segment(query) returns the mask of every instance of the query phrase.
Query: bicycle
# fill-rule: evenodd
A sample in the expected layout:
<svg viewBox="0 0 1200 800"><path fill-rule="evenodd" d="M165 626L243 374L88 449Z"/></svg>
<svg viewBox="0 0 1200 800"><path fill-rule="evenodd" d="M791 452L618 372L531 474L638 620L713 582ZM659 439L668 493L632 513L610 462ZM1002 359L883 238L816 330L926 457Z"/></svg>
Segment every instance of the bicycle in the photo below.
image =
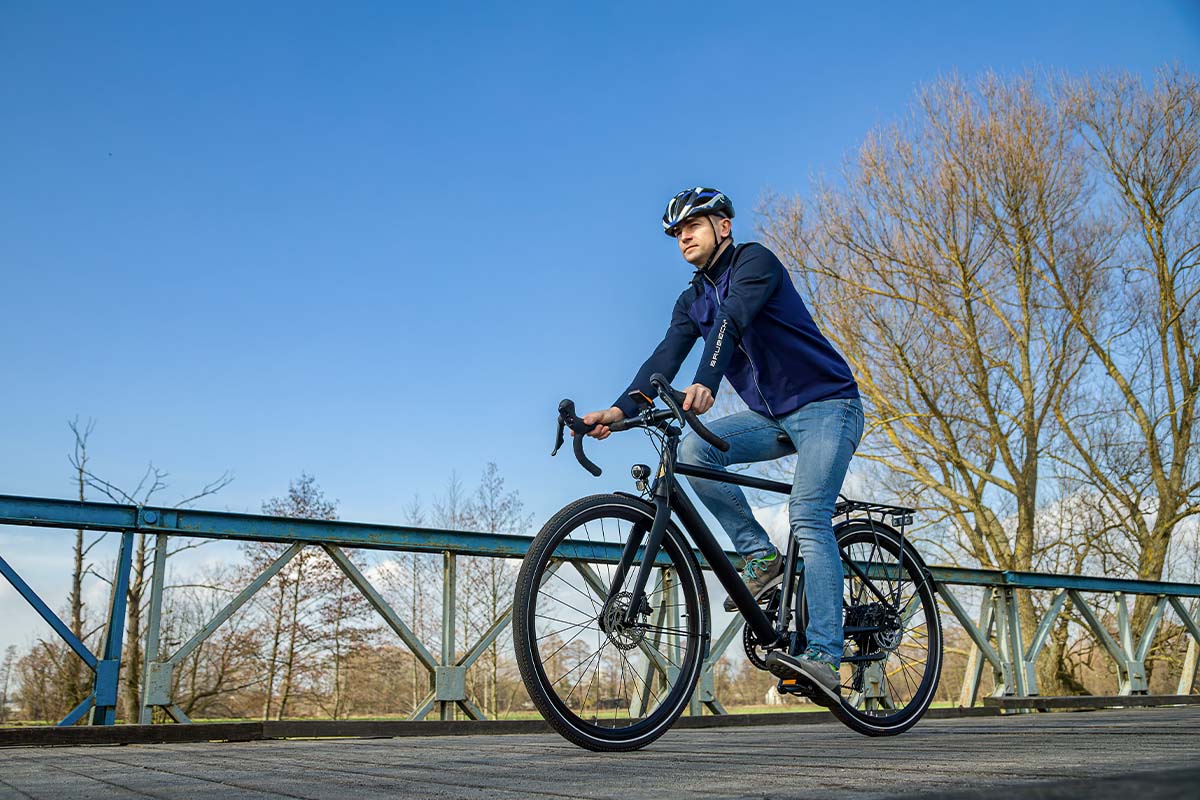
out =
<svg viewBox="0 0 1200 800"><path fill-rule="evenodd" d="M687 707L711 644L709 603L700 561L685 532L744 617L743 644L750 662L768 671L771 651L803 652L805 640L804 576L795 537L789 537L782 581L755 600L675 476L706 478L772 492L791 493L786 483L680 463L675 459L685 423L706 441L724 451L730 446L706 428L693 411L682 411L683 395L658 373L650 381L666 408L656 408L651 398L640 395L641 412L610 427L614 432L641 428L652 438L661 458L653 482L649 466L638 463L630 470L640 494L619 492L581 497L554 514L533 540L518 575L513 608L514 641L520 673L534 705L557 732L579 746L600 752L641 749L665 733ZM851 729L869 736L895 735L910 729L930 706L939 681L942 658L941 624L931 577L921 557L903 535L914 509L841 499L835 529L845 575L843 599L845 646L841 669L843 701L829 710ZM554 454L563 446L566 427L574 431L573 451L580 464L598 478L603 472L584 454L583 437L591 428L577 417L571 400L561 401ZM818 698L806 685L779 673L778 691Z"/></svg>

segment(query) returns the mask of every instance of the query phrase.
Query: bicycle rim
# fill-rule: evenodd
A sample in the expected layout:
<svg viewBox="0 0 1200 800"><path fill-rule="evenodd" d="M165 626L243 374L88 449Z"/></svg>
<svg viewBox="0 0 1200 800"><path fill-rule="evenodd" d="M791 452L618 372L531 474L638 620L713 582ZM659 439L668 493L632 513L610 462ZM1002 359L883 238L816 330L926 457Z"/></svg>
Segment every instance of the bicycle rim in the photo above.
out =
<svg viewBox="0 0 1200 800"><path fill-rule="evenodd" d="M556 514L534 540L519 577L513 627L522 675L534 704L560 733L581 746L603 750L640 748L662 734L685 708L698 674L703 651L704 616L699 590L699 570L677 533L669 530L655 569L646 588L646 603L633 626L623 622L639 557L610 603L606 603L621 548L635 529L648 529L651 519L644 508L618 496L599 496L576 502Z"/></svg>
<svg viewBox="0 0 1200 800"><path fill-rule="evenodd" d="M843 702L838 717L856 730L867 735L894 735L908 729L922 716L931 703L939 680L942 661L941 625L931 580L910 549L903 548L898 535L888 527L868 522L853 523L838 532L838 545L868 578L867 582L847 568L843 584L843 601L845 636L841 676ZM798 618L807 621L806 612L798 608Z"/></svg>

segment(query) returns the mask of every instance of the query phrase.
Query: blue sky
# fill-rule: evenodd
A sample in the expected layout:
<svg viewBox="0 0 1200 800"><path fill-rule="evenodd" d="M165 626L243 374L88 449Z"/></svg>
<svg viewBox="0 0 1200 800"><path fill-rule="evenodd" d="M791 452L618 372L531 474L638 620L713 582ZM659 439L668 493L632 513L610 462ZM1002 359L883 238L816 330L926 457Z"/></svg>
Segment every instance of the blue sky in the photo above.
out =
<svg viewBox="0 0 1200 800"><path fill-rule="evenodd" d="M67 419L95 418L91 465L108 480L129 486L150 460L171 472L168 504L228 468L237 479L207 506L254 511L303 470L313 473L347 519L398 522L413 492L430 499L455 469L470 483L492 459L540 520L578 493L628 486L627 465L651 457L641 436L591 446L606 475L594 480L567 458L549 460L556 401L570 395L584 408L608 406L664 331L671 302L690 272L657 223L667 197L696 182L723 188L740 207L735 235L753 239L754 205L765 191L804 192L813 176L833 172L872 126L901 116L917 87L949 72L1125 69L1148 75L1166 62L1196 69L1200 48L1198 3L1156 2L869 3L345 4L58 5L0 2L0 342L7 379L0 406L0 493L63 497L71 495ZM0 550L57 604L69 547L67 534L0 528Z"/></svg>

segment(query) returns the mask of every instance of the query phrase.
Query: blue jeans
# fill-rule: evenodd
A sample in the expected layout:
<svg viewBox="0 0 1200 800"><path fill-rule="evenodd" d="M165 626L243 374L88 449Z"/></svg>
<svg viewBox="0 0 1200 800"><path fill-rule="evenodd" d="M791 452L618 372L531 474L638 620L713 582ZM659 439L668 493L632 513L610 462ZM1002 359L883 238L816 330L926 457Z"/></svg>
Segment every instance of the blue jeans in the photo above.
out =
<svg viewBox="0 0 1200 800"><path fill-rule="evenodd" d="M803 562L809 619L806 631L808 648L836 667L840 662L843 650L842 600L843 574L831 520L846 471L863 432L863 411L859 399L833 399L810 403L778 420L747 410L705 424L731 446L724 454L691 433L680 444L679 461L724 471L729 465L777 459L795 452L798 456L789 505L791 532L797 538ZM688 477L691 487L729 535L737 552L747 559L771 553L775 549L764 529L754 517L742 489L734 484ZM785 432L791 444L780 443L776 436Z"/></svg>

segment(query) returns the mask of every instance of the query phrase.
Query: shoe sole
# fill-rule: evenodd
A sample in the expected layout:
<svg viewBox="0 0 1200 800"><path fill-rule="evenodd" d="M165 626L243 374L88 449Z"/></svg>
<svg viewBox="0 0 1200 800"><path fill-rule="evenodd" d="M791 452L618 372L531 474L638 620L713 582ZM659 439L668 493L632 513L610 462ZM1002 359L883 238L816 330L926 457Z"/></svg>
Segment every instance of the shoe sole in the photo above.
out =
<svg viewBox="0 0 1200 800"><path fill-rule="evenodd" d="M767 654L766 662L768 671L775 676L788 681L795 681L803 693L815 702L829 709L841 708L842 699L839 693L829 689L807 673L783 660L779 656L777 652Z"/></svg>
<svg viewBox="0 0 1200 800"><path fill-rule="evenodd" d="M782 582L782 574L760 589L758 594L755 597L756 602L761 605L767 594L770 590L778 587ZM728 612L737 612L739 608L731 604L731 598L728 598L723 605L724 610Z"/></svg>

